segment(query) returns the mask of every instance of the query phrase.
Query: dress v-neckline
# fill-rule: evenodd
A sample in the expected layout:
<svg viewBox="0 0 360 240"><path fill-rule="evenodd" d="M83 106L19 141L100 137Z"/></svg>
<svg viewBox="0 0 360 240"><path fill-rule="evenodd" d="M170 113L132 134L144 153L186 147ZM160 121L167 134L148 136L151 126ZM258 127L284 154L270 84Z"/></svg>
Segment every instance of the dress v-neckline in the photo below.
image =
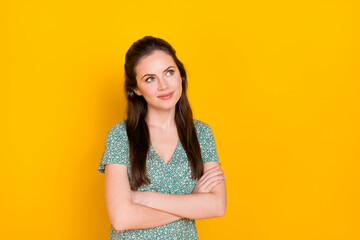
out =
<svg viewBox="0 0 360 240"><path fill-rule="evenodd" d="M150 148L156 156L160 159L163 164L168 165L170 164L174 157L180 144L180 140L179 138L175 149L171 158L167 164L159 155L155 150L151 142L150 140Z"/></svg>

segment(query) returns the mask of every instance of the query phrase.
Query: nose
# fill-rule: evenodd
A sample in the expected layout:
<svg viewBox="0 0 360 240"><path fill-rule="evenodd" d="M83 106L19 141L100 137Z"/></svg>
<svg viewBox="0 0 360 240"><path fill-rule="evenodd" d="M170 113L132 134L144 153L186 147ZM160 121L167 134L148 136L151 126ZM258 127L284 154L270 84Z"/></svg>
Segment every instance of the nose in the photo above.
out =
<svg viewBox="0 0 360 240"><path fill-rule="evenodd" d="M166 90L168 88L168 84L167 83L164 79L160 78L159 77L158 86L158 90L161 91Z"/></svg>

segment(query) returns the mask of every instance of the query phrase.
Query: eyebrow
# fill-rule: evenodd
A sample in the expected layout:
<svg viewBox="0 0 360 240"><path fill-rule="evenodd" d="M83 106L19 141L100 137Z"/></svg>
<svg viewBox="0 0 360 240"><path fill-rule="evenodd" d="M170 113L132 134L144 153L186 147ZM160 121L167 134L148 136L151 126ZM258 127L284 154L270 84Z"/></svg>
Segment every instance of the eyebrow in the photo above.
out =
<svg viewBox="0 0 360 240"><path fill-rule="evenodd" d="M140 79L142 79L146 76L152 76L156 74L146 74ZM162 72L166 72L169 68L174 67L176 66L170 66L167 68Z"/></svg>

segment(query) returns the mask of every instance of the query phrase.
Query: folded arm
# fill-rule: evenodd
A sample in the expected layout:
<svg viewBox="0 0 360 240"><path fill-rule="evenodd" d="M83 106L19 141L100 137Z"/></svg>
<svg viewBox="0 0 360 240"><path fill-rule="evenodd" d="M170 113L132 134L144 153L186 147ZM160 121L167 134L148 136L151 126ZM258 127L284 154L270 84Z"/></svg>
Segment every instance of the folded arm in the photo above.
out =
<svg viewBox="0 0 360 240"><path fill-rule="evenodd" d="M226 187L225 180L216 182L209 192L199 192L191 194L169 194L154 192L148 192L134 191L132 196L133 202L155 209L186 218L195 219L203 219L207 218L220 217L225 214L227 198L226 197ZM204 173L221 165L217 162L209 162L204 164ZM214 177L211 179L215 179L215 175Z"/></svg>
<svg viewBox="0 0 360 240"><path fill-rule="evenodd" d="M105 169L105 193L106 205L111 223L115 229L119 231L129 229L140 229L157 227L163 225L164 225L182 218L182 217L176 215L137 204L132 202L131 190L127 174L127 166L120 164L106 164Z"/></svg>

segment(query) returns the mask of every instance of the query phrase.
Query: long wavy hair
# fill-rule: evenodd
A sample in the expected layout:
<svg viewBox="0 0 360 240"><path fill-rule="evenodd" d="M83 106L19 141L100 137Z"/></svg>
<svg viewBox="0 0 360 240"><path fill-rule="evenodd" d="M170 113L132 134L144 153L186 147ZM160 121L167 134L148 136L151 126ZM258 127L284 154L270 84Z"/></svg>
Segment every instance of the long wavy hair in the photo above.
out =
<svg viewBox="0 0 360 240"><path fill-rule="evenodd" d="M186 94L187 88L187 78L184 66L177 57L174 49L169 43L162 39L151 36L146 36L132 44L128 50L125 57L125 93L127 100L127 111L126 128L129 145L130 168L131 178L131 188L135 190L141 186L150 184L150 180L146 171L146 159L150 146L150 138L148 126L145 120L147 112L147 103L143 96L139 96L133 92L137 85L135 68L140 59L151 54L156 50L160 50L165 52L171 56L179 69L182 81L182 93L180 98L175 107L175 121L179 138L182 145L185 151L192 171L191 178L195 180L200 178L204 171L200 147L194 125L192 111Z"/></svg>

